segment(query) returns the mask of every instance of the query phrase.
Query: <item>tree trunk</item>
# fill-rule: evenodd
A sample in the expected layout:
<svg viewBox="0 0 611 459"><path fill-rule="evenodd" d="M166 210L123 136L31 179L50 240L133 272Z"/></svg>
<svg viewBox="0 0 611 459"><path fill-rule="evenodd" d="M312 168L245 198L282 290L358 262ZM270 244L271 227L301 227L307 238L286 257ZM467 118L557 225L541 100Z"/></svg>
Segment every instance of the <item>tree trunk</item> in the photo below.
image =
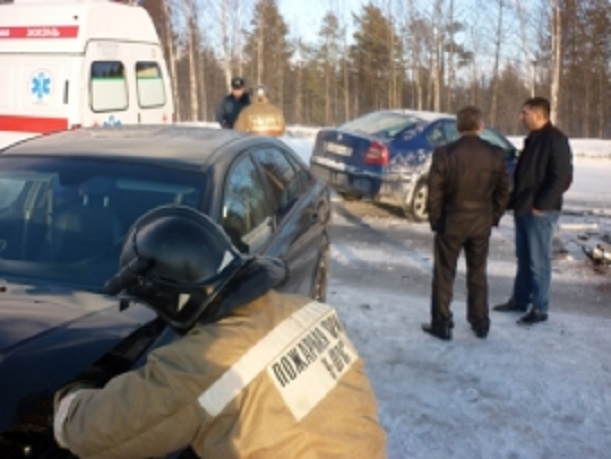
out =
<svg viewBox="0 0 611 459"><path fill-rule="evenodd" d="M520 37L522 45L522 50L524 62L524 74L528 81L529 92L531 97L535 97L536 86L535 88L537 61L534 56L531 56L529 41L527 37L527 27L525 14L522 5L521 0L515 0L515 5L520 27Z"/></svg>
<svg viewBox="0 0 611 459"><path fill-rule="evenodd" d="M350 109L350 72L348 56L348 49L347 38L344 30L344 46L343 73L343 78L344 100L344 119L345 121L349 120L351 116Z"/></svg>
<svg viewBox="0 0 611 459"><path fill-rule="evenodd" d="M325 100L324 115L325 125L328 126L330 125L331 103L331 87L332 81L330 57L331 42L332 38L330 35L327 35L325 43L325 50L324 79L324 96Z"/></svg>
<svg viewBox="0 0 611 459"><path fill-rule="evenodd" d="M552 37L552 64L551 99L551 113L550 118L553 123L558 123L560 113L559 109L562 56L562 35L561 10L557 0L550 0Z"/></svg>
<svg viewBox="0 0 611 459"><path fill-rule="evenodd" d="M455 45L454 36L453 31L450 37L450 48L448 54L448 80L446 98L446 111L450 112L454 112L453 90L453 86L455 82L454 53L455 55L454 43ZM454 19L454 0L450 0L449 6L448 19L448 24L453 27Z"/></svg>
<svg viewBox="0 0 611 459"><path fill-rule="evenodd" d="M178 84L177 63L173 33L171 13L168 4L168 0L162 0L162 9L164 17L163 19L164 23L164 38L168 55L168 68L171 80L172 95L174 103L175 120L180 121L180 99L178 93Z"/></svg>
<svg viewBox="0 0 611 459"><path fill-rule="evenodd" d="M231 68L233 55L229 37L228 1L229 0L222 0L221 5L221 23L222 45L223 56L222 65L226 85L228 92L230 89L232 74Z"/></svg>
<svg viewBox="0 0 611 459"><path fill-rule="evenodd" d="M422 38L416 27L416 9L414 4L414 0L409 0L408 4L411 18L410 23L410 41L407 48L411 49L410 57L411 55L410 63L414 89L415 89L415 100L417 110L424 110L424 94L422 77L421 72L422 42Z"/></svg>
<svg viewBox="0 0 611 459"><path fill-rule="evenodd" d="M434 13L433 17L434 23L434 39L433 62L432 70L433 76L433 110L437 112L441 111L441 96L443 81L443 70L442 65L444 38L442 8L443 0L436 0L434 8Z"/></svg>
<svg viewBox="0 0 611 459"><path fill-rule="evenodd" d="M185 17L189 18L188 23L188 48L190 95L189 93L190 105L190 117L192 121L197 121L199 114L199 94L197 68L198 59L197 56L197 22L193 16L194 9L193 0L186 0L184 4L185 10Z"/></svg>
<svg viewBox="0 0 611 459"><path fill-rule="evenodd" d="M299 39L298 44L298 49L299 57L297 63L297 86L295 108L295 122L299 124L303 124L303 82L303 67L301 46L301 42Z"/></svg>
<svg viewBox="0 0 611 459"><path fill-rule="evenodd" d="M264 67L264 63L263 59L264 55L264 29L263 6L263 0L259 0L259 8L260 8L258 20L257 52L257 84L261 84L263 77Z"/></svg>
<svg viewBox="0 0 611 459"><path fill-rule="evenodd" d="M500 59L502 40L503 12L504 8L503 4L504 0L497 0L498 8L497 26L495 40L495 49L492 80L493 84L492 89L492 98L490 114L490 122L492 126L495 126L497 122L498 102L499 82L499 75Z"/></svg>

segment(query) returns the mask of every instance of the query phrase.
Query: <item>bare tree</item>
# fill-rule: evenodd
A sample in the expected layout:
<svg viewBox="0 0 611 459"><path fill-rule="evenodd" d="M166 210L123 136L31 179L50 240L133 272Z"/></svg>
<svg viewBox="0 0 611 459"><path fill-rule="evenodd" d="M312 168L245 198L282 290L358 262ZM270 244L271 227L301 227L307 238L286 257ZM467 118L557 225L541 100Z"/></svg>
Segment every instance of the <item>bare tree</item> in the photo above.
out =
<svg viewBox="0 0 611 459"><path fill-rule="evenodd" d="M170 71L172 92L175 108L176 119L179 119L180 115L180 103L177 86L178 84L177 61L172 24L172 17L168 0L162 0L162 5L164 28L164 39L166 47L168 59L168 66Z"/></svg>
<svg viewBox="0 0 611 459"><path fill-rule="evenodd" d="M497 5L498 9L495 34L494 47L494 59L492 73L492 99L490 113L490 123L495 126L497 121L497 116L499 92L499 73L501 52L501 48L503 41L503 26L504 4L504 0L497 0Z"/></svg>
<svg viewBox="0 0 611 459"><path fill-rule="evenodd" d="M259 25L258 23L257 48L257 84L261 83L263 77L264 67L264 25L264 15L259 13L258 18ZM259 0L259 7L261 11L263 7L264 0Z"/></svg>
<svg viewBox="0 0 611 459"><path fill-rule="evenodd" d="M184 10L184 15L187 20L187 49L189 65L189 82L190 92L189 96L190 102L190 117L193 122L199 120L199 88L197 71L199 39L199 35L198 26L196 18L194 0L184 0L183 6Z"/></svg>
<svg viewBox="0 0 611 459"><path fill-rule="evenodd" d="M409 59L413 84L415 89L416 108L419 110L424 110L424 77L422 68L423 66L423 58L425 43L425 36L428 26L425 20L419 16L415 5L414 0L408 0L409 17L408 28L410 33L405 35L409 38L406 44L406 49L411 50Z"/></svg>
<svg viewBox="0 0 611 459"><path fill-rule="evenodd" d="M432 88L433 110L438 112L441 111L441 104L443 84L443 50L445 41L445 37L443 19L443 6L444 0L435 0L432 19L433 23L433 43L434 49L431 57L432 61Z"/></svg>
<svg viewBox="0 0 611 459"><path fill-rule="evenodd" d="M556 123L559 117L560 84L562 65L562 23L561 8L558 0L549 0L551 27L552 51L552 68L551 91L551 118L552 122Z"/></svg>
<svg viewBox="0 0 611 459"><path fill-rule="evenodd" d="M454 32L456 28L455 25L455 19L454 0L450 0L448 11L448 32L449 36L448 45L449 49L448 50L447 64L448 72L448 88L446 94L446 111L454 111L453 102L453 93L452 86L455 81L455 49Z"/></svg>
<svg viewBox="0 0 611 459"><path fill-rule="evenodd" d="M524 69L524 73L530 84L528 84L531 97L535 97L536 65L536 61L530 49L530 43L527 32L527 19L521 0L515 0L515 7L520 29L520 35L521 47L523 55Z"/></svg>

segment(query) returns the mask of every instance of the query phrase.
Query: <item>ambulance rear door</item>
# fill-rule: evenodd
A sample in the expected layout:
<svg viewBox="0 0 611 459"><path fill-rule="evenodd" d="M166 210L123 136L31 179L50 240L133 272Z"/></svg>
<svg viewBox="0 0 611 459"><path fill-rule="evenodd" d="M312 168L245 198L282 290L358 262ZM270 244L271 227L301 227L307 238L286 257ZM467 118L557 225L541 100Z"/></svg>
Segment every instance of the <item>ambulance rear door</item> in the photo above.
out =
<svg viewBox="0 0 611 459"><path fill-rule="evenodd" d="M132 60L130 49L131 44L123 42L110 40L90 40L87 45L82 73L83 90L85 94L81 101L81 109L83 126L116 127L126 124L134 124L138 123L137 103L129 80L134 71L130 71Z"/></svg>
<svg viewBox="0 0 611 459"><path fill-rule="evenodd" d="M161 49L157 45L144 44L133 44L130 48L134 54L131 62L134 78L134 83L135 103L139 122L145 124L172 123L173 109L172 97L168 75Z"/></svg>
<svg viewBox="0 0 611 459"><path fill-rule="evenodd" d="M155 124L172 122L173 106L168 75L160 47L154 44L104 40L93 40L88 43L85 55L84 79L87 83L87 96L83 106L83 125L111 127L127 124Z"/></svg>

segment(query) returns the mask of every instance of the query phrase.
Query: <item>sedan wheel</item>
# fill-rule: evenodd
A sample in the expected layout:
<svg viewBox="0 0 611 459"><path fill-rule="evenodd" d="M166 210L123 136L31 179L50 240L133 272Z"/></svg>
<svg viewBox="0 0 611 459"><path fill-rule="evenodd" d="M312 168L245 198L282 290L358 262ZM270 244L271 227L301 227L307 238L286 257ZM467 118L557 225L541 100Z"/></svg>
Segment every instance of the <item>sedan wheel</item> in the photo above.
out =
<svg viewBox="0 0 611 459"><path fill-rule="evenodd" d="M406 213L408 217L417 222L424 222L428 220L427 202L428 198L428 184L422 180L416 187L413 194L411 202L406 207Z"/></svg>

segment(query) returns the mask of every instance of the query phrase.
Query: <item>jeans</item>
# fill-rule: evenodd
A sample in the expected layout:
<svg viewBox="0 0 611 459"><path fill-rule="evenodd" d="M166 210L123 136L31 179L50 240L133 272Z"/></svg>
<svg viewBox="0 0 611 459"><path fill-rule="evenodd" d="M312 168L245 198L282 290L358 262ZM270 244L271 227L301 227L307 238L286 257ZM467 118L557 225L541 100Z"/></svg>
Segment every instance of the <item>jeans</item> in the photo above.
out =
<svg viewBox="0 0 611 459"><path fill-rule="evenodd" d="M532 303L533 307L542 312L547 312L549 305L549 293L551 281L552 239L554 228L559 218L560 211L544 211L543 215L539 216L528 214L515 217L515 243L517 262L517 273L514 281L513 296L514 302L522 306L526 306Z"/></svg>

